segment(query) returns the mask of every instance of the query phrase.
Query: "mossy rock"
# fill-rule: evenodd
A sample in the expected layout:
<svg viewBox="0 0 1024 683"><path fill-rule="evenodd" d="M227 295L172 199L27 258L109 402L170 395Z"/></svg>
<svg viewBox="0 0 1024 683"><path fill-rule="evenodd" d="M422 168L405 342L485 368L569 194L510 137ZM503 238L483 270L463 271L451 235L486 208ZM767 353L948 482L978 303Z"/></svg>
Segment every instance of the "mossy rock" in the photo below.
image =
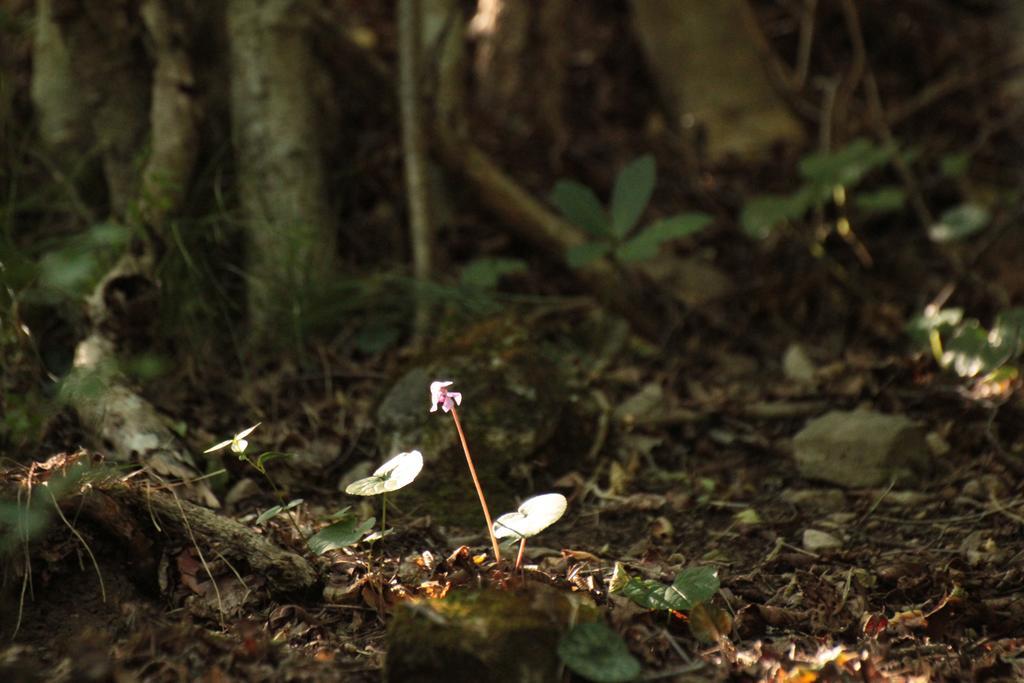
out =
<svg viewBox="0 0 1024 683"><path fill-rule="evenodd" d="M395 383L378 408L379 441L382 454L393 454L418 448L423 453L425 466L415 485L409 488L407 497L442 524L469 526L481 523L479 504L451 416L442 412L429 413L429 384L436 379L454 380L452 389L463 393L463 402L458 412L482 486L494 516L515 507L516 492L510 483L517 466L528 462L551 437L557 427L564 400L556 369L541 359L517 358L519 362L495 363L491 357L479 356L462 356L455 362L433 362L409 370Z"/></svg>
<svg viewBox="0 0 1024 683"><path fill-rule="evenodd" d="M556 651L559 640L574 622L596 620L598 610L588 597L536 583L517 591L480 590L455 592L442 600L416 600L398 605L388 628L388 645L384 680L388 683L457 683L461 681L501 681L505 683L547 683L558 679L559 659Z"/></svg>

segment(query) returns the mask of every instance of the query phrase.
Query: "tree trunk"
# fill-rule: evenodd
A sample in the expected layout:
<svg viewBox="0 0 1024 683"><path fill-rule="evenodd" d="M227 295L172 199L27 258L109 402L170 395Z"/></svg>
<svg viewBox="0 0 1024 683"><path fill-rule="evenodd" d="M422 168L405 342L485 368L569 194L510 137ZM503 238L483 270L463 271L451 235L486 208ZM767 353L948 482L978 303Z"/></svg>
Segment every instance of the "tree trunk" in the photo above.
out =
<svg viewBox="0 0 1024 683"><path fill-rule="evenodd" d="M331 276L335 265L335 221L329 204L323 158L317 143L321 135L313 91L319 70L310 47L308 17L293 0L228 0L227 13L231 68L231 106L241 205L248 227L249 317L256 345L265 342L303 310L305 300Z"/></svg>

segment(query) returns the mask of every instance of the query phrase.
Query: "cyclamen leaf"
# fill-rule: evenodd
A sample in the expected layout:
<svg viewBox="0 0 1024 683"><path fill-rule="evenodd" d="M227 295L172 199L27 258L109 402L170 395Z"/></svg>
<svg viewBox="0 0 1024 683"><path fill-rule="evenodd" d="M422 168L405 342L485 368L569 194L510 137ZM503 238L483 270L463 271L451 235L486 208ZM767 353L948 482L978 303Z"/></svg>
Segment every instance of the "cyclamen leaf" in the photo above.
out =
<svg viewBox="0 0 1024 683"><path fill-rule="evenodd" d="M577 181L569 180L560 180L556 184L550 196L550 200L566 218L582 227L594 236L606 236L609 232L608 219L604 208L593 190Z"/></svg>
<svg viewBox="0 0 1024 683"><path fill-rule="evenodd" d="M560 640L557 649L558 655L568 668L577 674L597 683L623 683L634 680L641 673L641 667L619 634L603 623L585 623L577 625Z"/></svg>
<svg viewBox="0 0 1024 683"><path fill-rule="evenodd" d="M308 539L307 543L311 550L317 554L321 555L331 550L349 546L359 541L375 525L375 518L371 517L360 524L354 515L326 527L316 534Z"/></svg>
<svg viewBox="0 0 1024 683"><path fill-rule="evenodd" d="M623 238L635 227L649 202L654 189L656 178L656 168L653 156L645 155L627 165L618 175L613 191L611 202L611 212L612 216L611 231L614 237Z"/></svg>

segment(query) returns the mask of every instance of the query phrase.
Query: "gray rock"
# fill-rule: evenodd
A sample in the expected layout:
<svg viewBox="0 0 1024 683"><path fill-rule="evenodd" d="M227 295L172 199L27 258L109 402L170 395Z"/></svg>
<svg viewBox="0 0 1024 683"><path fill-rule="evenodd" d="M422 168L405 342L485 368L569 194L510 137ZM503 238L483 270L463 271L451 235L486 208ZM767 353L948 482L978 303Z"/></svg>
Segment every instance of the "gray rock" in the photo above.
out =
<svg viewBox="0 0 1024 683"><path fill-rule="evenodd" d="M931 472L932 467L931 455L926 443L923 429L904 416L880 414L869 410L833 411L811 421L793 438L794 455L799 472L803 477L829 482L847 488L883 486L894 479L904 482Z"/></svg>

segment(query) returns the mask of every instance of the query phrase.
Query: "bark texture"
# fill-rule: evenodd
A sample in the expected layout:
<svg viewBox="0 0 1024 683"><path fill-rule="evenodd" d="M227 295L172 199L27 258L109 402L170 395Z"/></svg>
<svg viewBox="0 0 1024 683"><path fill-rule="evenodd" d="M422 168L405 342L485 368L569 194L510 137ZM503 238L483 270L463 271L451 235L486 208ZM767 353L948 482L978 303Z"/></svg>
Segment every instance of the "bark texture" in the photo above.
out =
<svg viewBox="0 0 1024 683"><path fill-rule="evenodd" d="M294 0L227 0L227 14L231 69L231 108L241 207L248 225L249 313L256 344L269 339L287 317L302 312L303 299L312 289L329 278L335 266L335 231L320 147L321 125L315 104L314 87L319 71L310 47L308 17Z"/></svg>

